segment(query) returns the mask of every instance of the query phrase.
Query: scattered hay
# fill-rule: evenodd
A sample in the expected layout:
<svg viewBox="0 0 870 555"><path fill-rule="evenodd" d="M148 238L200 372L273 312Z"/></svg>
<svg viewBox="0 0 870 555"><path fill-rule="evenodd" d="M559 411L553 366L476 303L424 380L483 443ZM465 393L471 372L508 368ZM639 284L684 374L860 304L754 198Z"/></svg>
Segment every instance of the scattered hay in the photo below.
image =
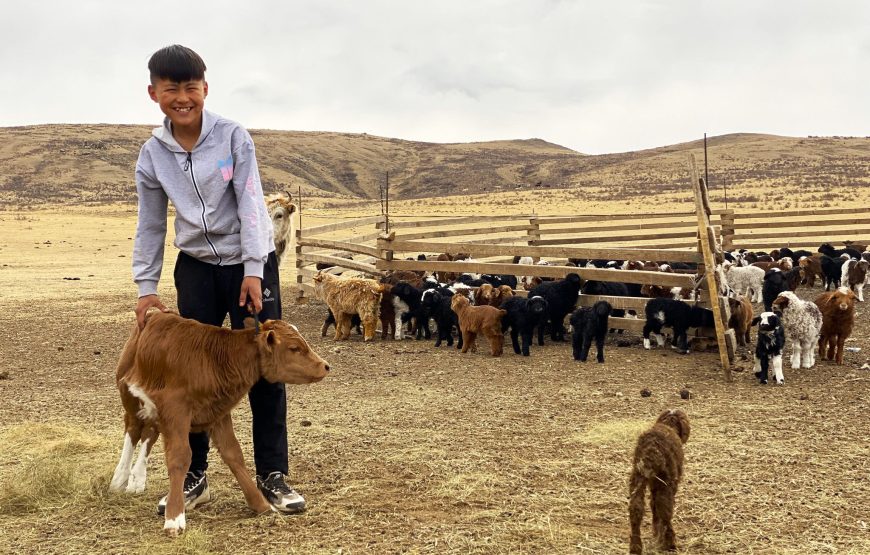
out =
<svg viewBox="0 0 870 555"><path fill-rule="evenodd" d="M628 448L633 448L635 442L637 438L643 430L650 426L650 422L644 420L629 419L625 420L616 420L594 424L585 431L575 435L573 439L586 443L599 444L620 444L624 445Z"/></svg>
<svg viewBox="0 0 870 555"><path fill-rule="evenodd" d="M0 514L15 514L43 511L104 496L108 485L108 476L112 470L107 455L112 452L108 438L91 434L80 429L56 424L23 423L18 425L0 429L0 458L4 471L0 476Z"/></svg>

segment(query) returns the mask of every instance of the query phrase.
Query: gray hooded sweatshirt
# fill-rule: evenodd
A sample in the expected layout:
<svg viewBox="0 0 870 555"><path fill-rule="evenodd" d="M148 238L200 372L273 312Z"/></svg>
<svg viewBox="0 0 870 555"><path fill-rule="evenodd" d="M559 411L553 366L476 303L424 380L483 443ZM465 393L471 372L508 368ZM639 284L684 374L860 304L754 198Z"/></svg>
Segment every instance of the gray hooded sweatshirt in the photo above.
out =
<svg viewBox="0 0 870 555"><path fill-rule="evenodd" d="M264 264L269 253L274 250L272 225L265 206L252 138L241 125L204 110L200 136L191 153L184 150L173 137L169 119L164 119L164 125L153 130L152 136L141 148L135 171L135 177L138 195L138 221L133 254L133 277L139 289L139 296L156 294L162 268L166 233L168 200L175 206L175 246L183 252L203 262L223 266L243 263L245 276L262 277Z"/></svg>

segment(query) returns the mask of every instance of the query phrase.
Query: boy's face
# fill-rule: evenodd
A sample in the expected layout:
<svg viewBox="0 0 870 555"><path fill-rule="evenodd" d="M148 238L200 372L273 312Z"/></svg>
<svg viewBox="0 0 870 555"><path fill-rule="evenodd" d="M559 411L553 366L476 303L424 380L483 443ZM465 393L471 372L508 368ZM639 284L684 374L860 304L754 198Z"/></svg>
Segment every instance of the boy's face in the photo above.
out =
<svg viewBox="0 0 870 555"><path fill-rule="evenodd" d="M153 101L159 104L161 110L170 120L175 128L198 128L201 123L202 113L205 98L208 93L208 83L204 80L193 80L178 82L167 79L157 79L154 84L148 86L149 95Z"/></svg>

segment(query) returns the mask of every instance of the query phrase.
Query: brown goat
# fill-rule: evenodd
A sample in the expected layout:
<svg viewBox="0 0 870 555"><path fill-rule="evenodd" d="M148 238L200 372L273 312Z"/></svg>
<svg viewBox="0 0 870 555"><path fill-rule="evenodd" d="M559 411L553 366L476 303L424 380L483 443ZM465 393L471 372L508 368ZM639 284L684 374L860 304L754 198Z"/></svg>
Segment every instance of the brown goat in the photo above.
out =
<svg viewBox="0 0 870 555"><path fill-rule="evenodd" d="M451 307L458 317L460 331L462 335L463 345L461 352L465 353L470 349L476 353L476 336L481 333L487 337L490 343L491 353L495 358L502 354L504 338L501 323L502 319L507 311L487 305L481 306L472 306L469 299L463 295L455 294L451 301Z"/></svg>
<svg viewBox="0 0 870 555"><path fill-rule="evenodd" d="M753 319L753 307L748 297L744 295L736 299L728 297L731 315L728 324L729 328L734 329L739 346L746 346L751 340L751 323Z"/></svg>
<svg viewBox="0 0 870 555"><path fill-rule="evenodd" d="M635 449L629 485L630 498L629 511L631 530L629 553L634 554L641 554L643 550L640 528L643 519L645 490L649 487L651 496L650 505L653 521L653 533L657 538L661 549L671 551L676 549L674 531L672 525L675 495L684 470L684 459L683 444L689 439L690 425L686 414L680 409L671 409L662 413L651 428L639 436Z"/></svg>
<svg viewBox="0 0 870 555"><path fill-rule="evenodd" d="M766 271L776 267L782 271L787 271L793 268L793 262L791 258L785 257L775 261L762 261L756 262L751 264L751 266L759 267Z"/></svg>
<svg viewBox="0 0 870 555"><path fill-rule="evenodd" d="M494 290L490 299L490 305L499 308L503 302L510 298L514 296L513 289L508 285L501 285Z"/></svg>
<svg viewBox="0 0 870 555"><path fill-rule="evenodd" d="M823 277L820 260L816 255L809 257L802 257L799 261L799 265L804 272L806 283L808 287L813 287L817 277Z"/></svg>
<svg viewBox="0 0 870 555"><path fill-rule="evenodd" d="M851 333L854 325L856 295L846 287L841 287L836 290L824 293L815 299L814 302L822 312L822 326L819 341L819 358L825 357L825 352L827 347L827 360L833 360L836 351L836 364L843 365L843 357L844 343Z"/></svg>
<svg viewBox="0 0 870 555"><path fill-rule="evenodd" d="M473 295L474 299L474 304L478 306L491 304L492 297L495 291L494 287L488 283L484 283L475 290Z"/></svg>
<svg viewBox="0 0 870 555"><path fill-rule="evenodd" d="M403 281L418 289L422 287L423 281L422 276L423 272L412 271L408 270L395 270L387 273L380 281L386 284L395 285Z"/></svg>

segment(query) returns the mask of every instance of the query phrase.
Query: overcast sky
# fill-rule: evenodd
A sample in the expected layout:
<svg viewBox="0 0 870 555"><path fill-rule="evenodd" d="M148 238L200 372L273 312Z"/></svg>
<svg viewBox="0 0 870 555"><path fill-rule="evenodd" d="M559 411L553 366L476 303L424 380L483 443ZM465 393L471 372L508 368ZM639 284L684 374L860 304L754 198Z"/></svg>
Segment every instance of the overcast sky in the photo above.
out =
<svg viewBox="0 0 870 555"><path fill-rule="evenodd" d="M653 147L733 132L756 132L789 135L870 135L870 1L699 1L437 0L309 0L184 1L2 0L0 4L0 126L46 123L160 123L163 116L147 96L147 60L156 49L175 42L191 47L205 59L210 93L205 107L252 128L354 132L433 142L462 142L497 139L541 138L586 153L618 152Z"/></svg>

